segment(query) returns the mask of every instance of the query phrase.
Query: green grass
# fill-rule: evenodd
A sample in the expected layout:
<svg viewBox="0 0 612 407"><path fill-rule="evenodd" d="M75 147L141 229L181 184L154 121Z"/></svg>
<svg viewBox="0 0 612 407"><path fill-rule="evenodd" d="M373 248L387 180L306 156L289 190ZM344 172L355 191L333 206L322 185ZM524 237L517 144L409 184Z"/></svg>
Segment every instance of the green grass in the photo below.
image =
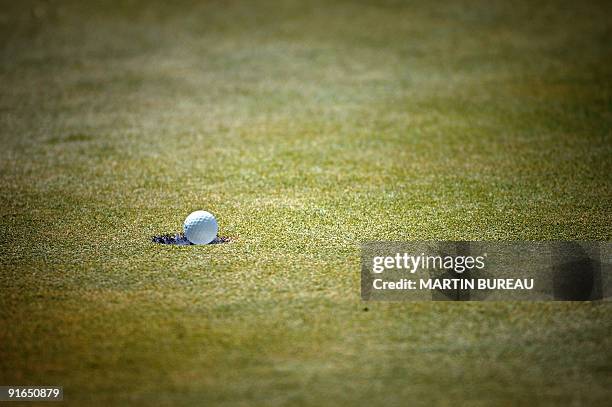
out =
<svg viewBox="0 0 612 407"><path fill-rule="evenodd" d="M178 4L37 1L2 5L0 18L0 385L63 385L68 405L387 405L607 405L612 395L612 315L608 304L570 303L361 303L359 296L359 244L369 240L463 239L468 240L610 240L612 232L612 10L608 2L395 2L186 2ZM217 214L223 235L236 237L235 243L203 247L170 247L151 244L151 235L179 231L185 215L201 207Z"/></svg>

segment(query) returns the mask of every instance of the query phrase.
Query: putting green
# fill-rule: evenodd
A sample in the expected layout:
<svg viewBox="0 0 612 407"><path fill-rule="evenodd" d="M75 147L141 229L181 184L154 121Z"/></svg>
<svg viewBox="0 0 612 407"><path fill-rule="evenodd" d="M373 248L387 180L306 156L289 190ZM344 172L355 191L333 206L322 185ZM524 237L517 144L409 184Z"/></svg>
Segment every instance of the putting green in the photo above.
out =
<svg viewBox="0 0 612 407"><path fill-rule="evenodd" d="M27 1L1 7L0 29L0 385L59 385L68 405L429 405L607 405L612 395L612 314L607 303L362 303L359 297L359 244L371 240L609 240L612 236L612 61L610 3L592 2L421 1L146 2ZM196 209L210 210L218 218L221 236L232 236L232 243L207 246L163 246L150 242L153 235L178 232L186 215Z"/></svg>

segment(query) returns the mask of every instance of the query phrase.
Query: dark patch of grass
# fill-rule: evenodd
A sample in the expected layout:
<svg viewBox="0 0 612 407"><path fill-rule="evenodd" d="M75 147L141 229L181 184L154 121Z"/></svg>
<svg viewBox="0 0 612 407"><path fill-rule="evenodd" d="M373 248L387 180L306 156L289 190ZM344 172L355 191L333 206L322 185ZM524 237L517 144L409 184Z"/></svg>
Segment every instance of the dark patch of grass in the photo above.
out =
<svg viewBox="0 0 612 407"><path fill-rule="evenodd" d="M46 140L47 143L51 145L63 143L67 143L84 142L93 140L94 136L82 133L73 133L64 136L52 137Z"/></svg>

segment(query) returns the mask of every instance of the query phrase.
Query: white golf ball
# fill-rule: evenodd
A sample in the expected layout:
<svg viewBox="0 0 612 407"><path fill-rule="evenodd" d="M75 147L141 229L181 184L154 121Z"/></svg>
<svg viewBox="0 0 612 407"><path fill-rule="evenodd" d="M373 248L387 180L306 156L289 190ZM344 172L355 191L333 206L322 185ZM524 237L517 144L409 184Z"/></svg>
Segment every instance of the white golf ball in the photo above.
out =
<svg viewBox="0 0 612 407"><path fill-rule="evenodd" d="M191 213L184 221L184 232L185 236L191 243L198 244L207 244L214 240L217 235L218 229L218 225L214 215L206 211L200 210Z"/></svg>

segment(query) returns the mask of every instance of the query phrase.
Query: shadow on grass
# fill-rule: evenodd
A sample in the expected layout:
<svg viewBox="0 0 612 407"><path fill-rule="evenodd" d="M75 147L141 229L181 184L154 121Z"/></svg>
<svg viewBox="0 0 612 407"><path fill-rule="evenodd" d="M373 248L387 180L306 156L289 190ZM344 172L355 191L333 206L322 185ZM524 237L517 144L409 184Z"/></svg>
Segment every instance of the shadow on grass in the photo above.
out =
<svg viewBox="0 0 612 407"><path fill-rule="evenodd" d="M183 233L178 233L174 234L167 234L155 236L152 237L152 242L160 244L169 245L176 245L183 246L194 245L185 237ZM228 237L217 236L214 240L209 243L209 245L218 244L228 243L232 241L232 238Z"/></svg>

